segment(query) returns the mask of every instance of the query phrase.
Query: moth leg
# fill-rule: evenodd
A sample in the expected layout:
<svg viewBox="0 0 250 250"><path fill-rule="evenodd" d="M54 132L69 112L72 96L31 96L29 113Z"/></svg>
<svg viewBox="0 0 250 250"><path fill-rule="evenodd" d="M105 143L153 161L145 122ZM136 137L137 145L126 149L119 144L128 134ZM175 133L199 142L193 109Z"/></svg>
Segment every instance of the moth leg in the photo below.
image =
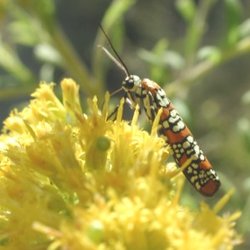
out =
<svg viewBox="0 0 250 250"><path fill-rule="evenodd" d="M120 105L117 105L112 112L108 115L107 120L110 120L115 121L117 113L119 106ZM114 116L114 117L112 120L111 118Z"/></svg>
<svg viewBox="0 0 250 250"><path fill-rule="evenodd" d="M146 96L142 98L142 100L144 108L146 114L148 119L151 121L153 121L155 118L157 114L157 109L153 95L149 92L148 91L147 95L144 95Z"/></svg>
<svg viewBox="0 0 250 250"><path fill-rule="evenodd" d="M119 103L109 115L108 114L107 120L110 120L115 121L117 114L120 104ZM127 98L127 93L125 93L124 98L127 102L128 96ZM110 118L114 117L113 118L113 119Z"/></svg>

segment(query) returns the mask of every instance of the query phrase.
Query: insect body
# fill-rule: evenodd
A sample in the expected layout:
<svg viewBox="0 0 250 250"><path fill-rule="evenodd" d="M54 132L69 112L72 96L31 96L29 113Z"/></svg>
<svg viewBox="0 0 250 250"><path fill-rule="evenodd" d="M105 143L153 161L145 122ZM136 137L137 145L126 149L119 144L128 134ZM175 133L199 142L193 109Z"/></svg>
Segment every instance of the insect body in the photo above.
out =
<svg viewBox="0 0 250 250"><path fill-rule="evenodd" d="M160 108L162 108L162 112L160 118L160 124L161 126L158 132L160 136L162 136L170 146L173 152L174 158L178 166L182 166L188 159L191 159L190 163L183 171L186 177L195 188L198 191L202 194L208 196L212 196L218 189L220 185L220 182L218 177L211 165L194 139L192 134L177 111L167 97L163 89L156 83L148 79L141 80L137 75L129 75L122 84L122 86L126 93L126 97L128 98L132 106L142 103L144 109L149 120L153 121Z"/></svg>
<svg viewBox="0 0 250 250"><path fill-rule="evenodd" d="M130 74L126 66L114 48L109 38L101 26L100 26L111 47L117 58L114 57L106 48L102 47L104 51L111 59L119 67L125 72L126 77L122 84L122 87L125 92L125 96L132 108L135 108L136 104L142 105L150 122L154 120L159 110L163 109L160 118L160 129L158 130L158 134L165 139L172 149L174 158L179 168L189 160L190 162L187 167L183 170L184 174L189 181L195 188L197 191L206 196L212 196L218 189L220 185L220 182L218 177L211 165L194 139L192 134L177 111L176 110L173 105L167 97L163 89L156 83L148 79L140 79L138 76Z"/></svg>

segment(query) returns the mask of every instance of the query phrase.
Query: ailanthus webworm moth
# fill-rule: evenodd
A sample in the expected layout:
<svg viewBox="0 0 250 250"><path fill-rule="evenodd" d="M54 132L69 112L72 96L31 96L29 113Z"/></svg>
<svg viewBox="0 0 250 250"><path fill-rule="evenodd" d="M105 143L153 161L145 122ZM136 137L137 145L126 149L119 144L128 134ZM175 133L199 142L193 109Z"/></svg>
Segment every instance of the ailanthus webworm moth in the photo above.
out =
<svg viewBox="0 0 250 250"><path fill-rule="evenodd" d="M110 53L106 48L102 47L105 53L125 72L126 76L125 80L122 83L122 88L125 92L125 97L133 108L137 105L142 105L149 120L153 121L159 110L163 109L160 118L160 128L158 131L159 136L163 137L170 146L173 152L173 156L178 166L181 167L188 159L190 162L187 167L182 171L188 180L194 187L197 191L206 196L213 196L220 187L220 181L218 176L212 168L212 166L197 143L192 134L175 108L166 95L165 91L155 82L149 79L142 79L136 75L131 75L126 66L114 48L109 38L101 26L99 26L107 39L112 50L116 56L117 59L112 55Z"/></svg>

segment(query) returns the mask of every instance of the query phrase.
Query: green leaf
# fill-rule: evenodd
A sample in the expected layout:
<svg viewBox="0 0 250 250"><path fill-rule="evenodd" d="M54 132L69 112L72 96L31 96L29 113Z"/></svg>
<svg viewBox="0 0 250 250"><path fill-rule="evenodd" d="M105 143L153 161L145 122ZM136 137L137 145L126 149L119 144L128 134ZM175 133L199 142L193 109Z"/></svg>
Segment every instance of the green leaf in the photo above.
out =
<svg viewBox="0 0 250 250"><path fill-rule="evenodd" d="M207 47L203 47L198 51L197 56L198 60L204 61L202 60L208 60L214 63L218 63L221 59L221 52L219 48L212 46L205 46Z"/></svg>
<svg viewBox="0 0 250 250"><path fill-rule="evenodd" d="M40 60L44 62L56 65L62 66L62 62L63 60L61 56L55 48L48 44L38 44L40 45L36 46L34 52L36 57Z"/></svg>
<svg viewBox="0 0 250 250"><path fill-rule="evenodd" d="M241 118L238 122L237 127L239 132L242 137L243 142L247 150L250 152L250 123L248 119L246 118Z"/></svg>
<svg viewBox="0 0 250 250"><path fill-rule="evenodd" d="M37 7L40 12L43 7L39 8L40 4L35 4L34 0L29 0L24 2L20 0L19 4L10 4L8 10L11 17L11 21L8 25L7 28L11 35L12 40L20 44L28 46L33 46L42 41L49 41L49 36L48 32L50 27L44 25L49 18L43 17L47 20L42 20L40 14L36 12ZM47 30L44 28L48 28Z"/></svg>
<svg viewBox="0 0 250 250"><path fill-rule="evenodd" d="M20 60L15 50L7 44L3 42L0 37L0 66L1 66L7 71L21 81L25 83L29 83L33 82L34 78L30 70L24 66L22 62Z"/></svg>
<svg viewBox="0 0 250 250"><path fill-rule="evenodd" d="M250 104L250 90L246 91L243 95L241 99L242 103L248 105Z"/></svg>
<svg viewBox="0 0 250 250"><path fill-rule="evenodd" d="M38 43L41 39L40 38L42 31L38 25L34 20L33 24L30 20L31 19L26 19L22 18L24 19L19 19L10 23L8 27L12 36L12 40L19 44L25 45L28 46L33 46ZM45 37L45 33L44 36L42 37Z"/></svg>
<svg viewBox="0 0 250 250"><path fill-rule="evenodd" d="M246 19L243 23L240 24L238 28L239 32L240 38L245 38L250 36L250 18Z"/></svg>
<svg viewBox="0 0 250 250"><path fill-rule="evenodd" d="M140 49L138 53L139 57L143 60L150 64L150 71L152 79L153 79L158 82L166 82L170 77L171 70L177 70L181 69L184 65L184 60L182 56L178 53L175 51L171 50L167 50L168 44L168 43L165 39L161 39L155 46L152 50L153 51L149 51L144 49Z"/></svg>
<svg viewBox="0 0 250 250"><path fill-rule="evenodd" d="M42 20L43 24L44 24L48 27L47 28L54 26L51 24L54 22L55 12L55 5L53 0L38 0L40 1L34 0L27 0L25 1L21 0L17 0L16 3L18 6L26 12L37 17Z"/></svg>
<svg viewBox="0 0 250 250"><path fill-rule="evenodd" d="M144 49L140 49L138 54L145 61L154 65L163 66L169 66L170 68L175 69L177 70L182 68L184 64L184 60L182 56L178 53L175 51L169 50L164 52L160 55L156 54L155 53Z"/></svg>

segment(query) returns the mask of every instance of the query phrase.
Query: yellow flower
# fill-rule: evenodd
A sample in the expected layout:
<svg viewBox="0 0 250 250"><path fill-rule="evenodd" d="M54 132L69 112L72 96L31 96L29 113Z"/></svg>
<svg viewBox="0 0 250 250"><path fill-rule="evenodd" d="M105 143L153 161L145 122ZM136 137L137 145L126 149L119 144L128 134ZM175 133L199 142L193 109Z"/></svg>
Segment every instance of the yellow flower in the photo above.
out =
<svg viewBox="0 0 250 250"><path fill-rule="evenodd" d="M61 82L62 94L62 102L54 95L53 84L42 83L33 95L33 99L28 106L19 112L14 110L4 123L4 131L0 137L0 245L7 249L68 249L77 250L83 249L114 250L137 249L200 250L233 249L239 238L234 229L234 222L239 216L239 212L224 216L217 215L231 194L226 194L213 209L202 202L199 212L179 203L183 181L183 176L173 169L173 163L165 164L170 152L164 141L156 135L159 116L155 121L150 134L139 128L137 124L138 110L136 110L130 124L122 120L123 98L119 107L115 121L107 120L108 112L109 94L106 95L104 105L100 111L96 97L88 101L88 109L82 110L78 93L79 89L73 80L66 79Z"/></svg>

